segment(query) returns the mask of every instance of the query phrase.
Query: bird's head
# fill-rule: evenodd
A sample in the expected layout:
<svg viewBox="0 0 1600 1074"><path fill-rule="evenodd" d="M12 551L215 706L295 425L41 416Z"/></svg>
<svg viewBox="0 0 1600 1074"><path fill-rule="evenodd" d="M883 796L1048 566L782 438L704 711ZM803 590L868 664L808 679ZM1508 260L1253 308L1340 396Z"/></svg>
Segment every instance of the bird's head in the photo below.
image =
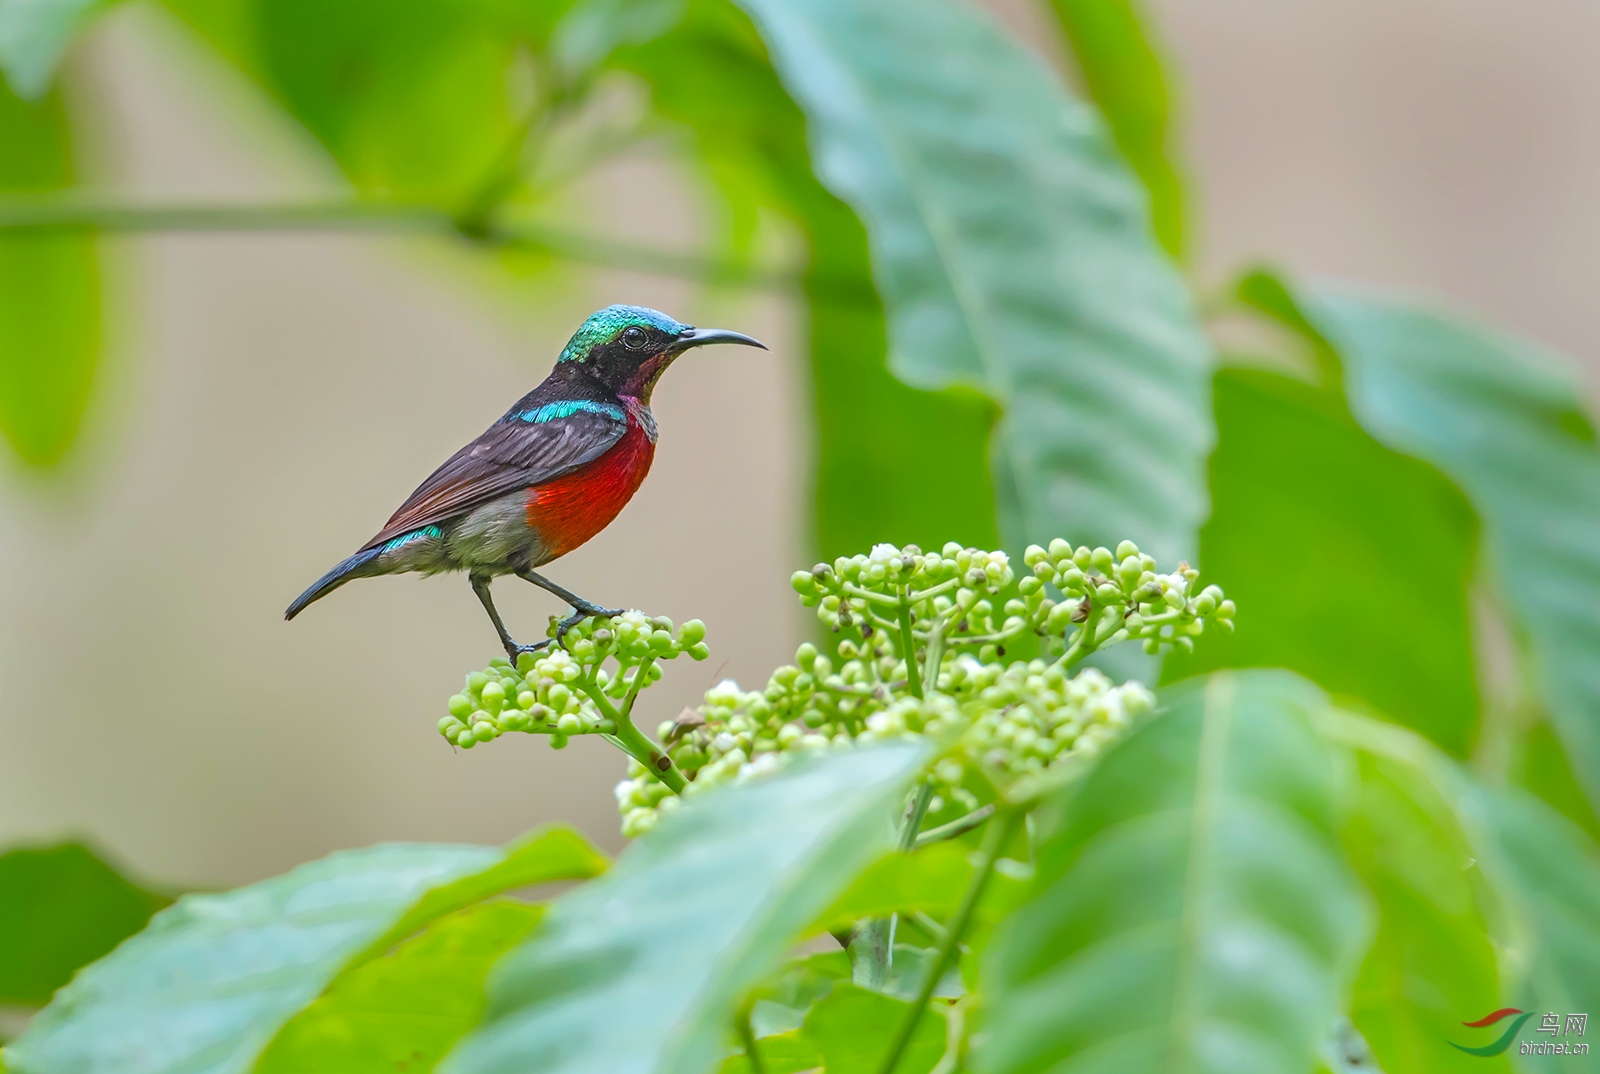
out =
<svg viewBox="0 0 1600 1074"><path fill-rule="evenodd" d="M728 330L699 328L681 323L656 310L637 306L613 305L592 314L576 332L561 353L557 364L574 363L620 396L627 396L648 404L653 387L663 371L681 352L707 344L730 343L767 348L752 337Z"/></svg>

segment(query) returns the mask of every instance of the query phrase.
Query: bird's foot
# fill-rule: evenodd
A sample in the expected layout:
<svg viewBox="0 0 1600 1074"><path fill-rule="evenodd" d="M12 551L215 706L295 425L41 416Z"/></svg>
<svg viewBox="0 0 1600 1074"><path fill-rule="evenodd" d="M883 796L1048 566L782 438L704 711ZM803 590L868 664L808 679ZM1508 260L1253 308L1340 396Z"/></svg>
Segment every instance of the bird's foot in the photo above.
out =
<svg viewBox="0 0 1600 1074"><path fill-rule="evenodd" d="M548 648L553 643L553 639L547 639L538 643L526 645L522 645L512 642L507 645L506 650L511 666L520 670L527 670L521 667L520 657L524 654L534 655Z"/></svg>
<svg viewBox="0 0 1600 1074"><path fill-rule="evenodd" d="M575 605L573 613L562 620L558 624L555 640L558 645L564 645L564 637L572 627L588 618L595 617L602 617L607 618L619 616L625 613L626 609L609 609L586 603L579 605Z"/></svg>

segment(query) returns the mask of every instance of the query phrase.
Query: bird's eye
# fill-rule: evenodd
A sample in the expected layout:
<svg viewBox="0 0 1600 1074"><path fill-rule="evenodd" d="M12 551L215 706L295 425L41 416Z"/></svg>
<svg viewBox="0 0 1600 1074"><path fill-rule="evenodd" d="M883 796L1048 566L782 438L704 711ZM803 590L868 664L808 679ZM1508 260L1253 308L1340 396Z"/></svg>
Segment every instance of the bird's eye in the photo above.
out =
<svg viewBox="0 0 1600 1074"><path fill-rule="evenodd" d="M626 328L621 335L621 340L627 349L636 350L641 349L647 343L647 336L644 330L636 326Z"/></svg>

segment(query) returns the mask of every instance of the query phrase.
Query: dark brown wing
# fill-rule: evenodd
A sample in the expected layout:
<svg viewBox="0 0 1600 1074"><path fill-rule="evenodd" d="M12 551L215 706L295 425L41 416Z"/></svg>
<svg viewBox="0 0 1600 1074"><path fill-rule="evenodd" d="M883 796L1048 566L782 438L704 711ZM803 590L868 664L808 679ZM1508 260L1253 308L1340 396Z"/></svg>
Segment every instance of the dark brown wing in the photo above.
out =
<svg viewBox="0 0 1600 1074"><path fill-rule="evenodd" d="M546 482L599 457L619 441L626 431L626 421L608 414L582 410L538 425L513 418L499 422L450 458L422 483L362 550L369 549L426 526L444 523L512 491Z"/></svg>

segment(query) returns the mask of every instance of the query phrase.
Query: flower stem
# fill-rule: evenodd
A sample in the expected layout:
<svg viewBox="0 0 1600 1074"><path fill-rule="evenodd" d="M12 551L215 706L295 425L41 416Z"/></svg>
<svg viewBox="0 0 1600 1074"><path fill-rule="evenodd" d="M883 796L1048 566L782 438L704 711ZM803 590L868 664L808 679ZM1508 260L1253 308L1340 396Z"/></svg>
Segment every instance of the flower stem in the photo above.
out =
<svg viewBox="0 0 1600 1074"><path fill-rule="evenodd" d="M896 916L892 914L886 917L870 919L859 925L849 947L852 964L852 979L857 985L881 991L886 983L891 968ZM932 783L924 781L918 785L902 819L899 831L897 849L904 854L915 846L919 829L932 796Z"/></svg>
<svg viewBox="0 0 1600 1074"><path fill-rule="evenodd" d="M924 696L921 677L916 658L916 643L910 605L903 593L897 610L901 637L901 651L907 668L908 682L908 691L919 700Z"/></svg>
<svg viewBox="0 0 1600 1074"><path fill-rule="evenodd" d="M747 1005L739 1013L736 1019L736 1028L746 1052L752 1074L766 1074L764 1061L761 1057L751 1021L751 1008Z"/></svg>
<svg viewBox="0 0 1600 1074"><path fill-rule="evenodd" d="M921 833L916 838L916 847L954 838L976 828L989 819L995 813L995 806L991 803L969 813L952 821Z"/></svg>
<svg viewBox="0 0 1600 1074"><path fill-rule="evenodd" d="M923 678L927 691L937 693L939 689L939 679L945 642L945 621L943 617L936 615L931 624L927 643Z"/></svg>
<svg viewBox="0 0 1600 1074"><path fill-rule="evenodd" d="M614 735L606 736L644 766L651 774L676 794L682 794L688 783L668 754L633 724L630 715L618 710L596 682L583 680L579 684L603 715L616 724Z"/></svg>
<svg viewBox="0 0 1600 1074"><path fill-rule="evenodd" d="M892 1074L937 986L955 954L956 948L992 872L1000 851L1022 818L1022 811L1009 808L1002 816L1001 822L988 828L980 852L980 861L955 913L946 927L947 933L937 949L936 956L914 1002L898 1027L879 1070L879 1074Z"/></svg>

